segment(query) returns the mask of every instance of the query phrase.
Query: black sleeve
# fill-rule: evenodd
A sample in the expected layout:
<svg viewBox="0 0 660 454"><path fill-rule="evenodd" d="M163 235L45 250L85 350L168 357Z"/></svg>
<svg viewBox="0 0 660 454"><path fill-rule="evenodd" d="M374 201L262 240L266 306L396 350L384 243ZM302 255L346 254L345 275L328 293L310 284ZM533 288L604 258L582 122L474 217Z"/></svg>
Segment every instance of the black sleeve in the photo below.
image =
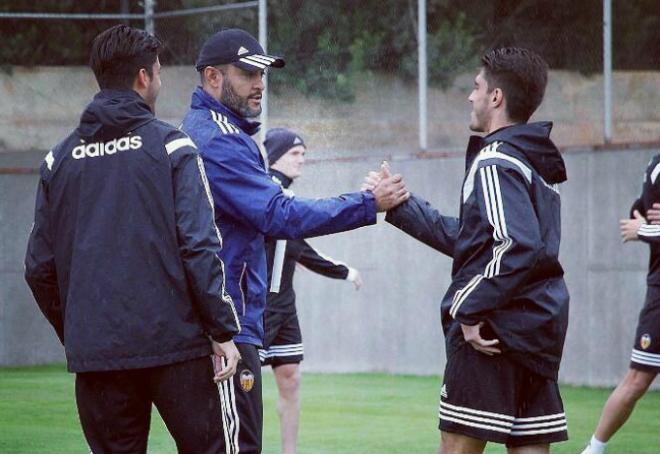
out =
<svg viewBox="0 0 660 454"><path fill-rule="evenodd" d="M64 342L64 328L62 307L59 292L53 249L52 236L50 225L48 209L48 195L46 183L42 178L39 183L36 200L34 224L29 238L25 261L25 278L41 311L53 327L62 343Z"/></svg>
<svg viewBox="0 0 660 454"><path fill-rule="evenodd" d="M323 276L336 279L347 279L349 272L349 267L344 263L336 261L329 257L325 256L316 250L308 243L304 240L288 240L298 242L301 252L297 262L314 272Z"/></svg>
<svg viewBox="0 0 660 454"><path fill-rule="evenodd" d="M645 172L644 181L640 198L636 200L630 210L630 218L634 219L634 211L637 210L645 217L647 216L647 210L652 208L653 203L660 202L660 156L655 156L649 164ZM660 225L648 224L644 223L640 227L637 232L639 240L643 242L656 245L660 244Z"/></svg>
<svg viewBox="0 0 660 454"><path fill-rule="evenodd" d="M447 255L453 257L454 248L460 227L458 218L442 215L426 201L411 193L410 199L397 207L387 212L385 220L414 238Z"/></svg>
<svg viewBox="0 0 660 454"><path fill-rule="evenodd" d="M630 219L634 219L634 211L639 211L642 215L646 215L645 210L643 206L642 198L638 198L638 199L634 201L630 209L629 214Z"/></svg>
<svg viewBox="0 0 660 454"><path fill-rule="evenodd" d="M202 162L192 143L189 139L178 139L180 145L171 157L173 165L173 180L176 221L180 254L185 268L195 307L205 330L215 341L222 342L230 340L241 329L232 300L226 292L224 266L219 255L222 245L222 239L215 223L212 201Z"/></svg>

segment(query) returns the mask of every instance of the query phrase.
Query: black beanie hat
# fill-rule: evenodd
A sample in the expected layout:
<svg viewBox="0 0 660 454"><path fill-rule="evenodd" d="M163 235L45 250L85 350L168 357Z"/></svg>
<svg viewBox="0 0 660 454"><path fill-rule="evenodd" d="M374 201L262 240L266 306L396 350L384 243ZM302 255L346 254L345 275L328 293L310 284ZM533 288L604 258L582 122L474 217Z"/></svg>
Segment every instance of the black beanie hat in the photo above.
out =
<svg viewBox="0 0 660 454"><path fill-rule="evenodd" d="M273 165L277 160L292 148L296 146L301 145L306 148L306 146L302 138L297 134L292 131L285 128L274 128L267 131L265 139L263 143L266 149L268 157L269 165Z"/></svg>

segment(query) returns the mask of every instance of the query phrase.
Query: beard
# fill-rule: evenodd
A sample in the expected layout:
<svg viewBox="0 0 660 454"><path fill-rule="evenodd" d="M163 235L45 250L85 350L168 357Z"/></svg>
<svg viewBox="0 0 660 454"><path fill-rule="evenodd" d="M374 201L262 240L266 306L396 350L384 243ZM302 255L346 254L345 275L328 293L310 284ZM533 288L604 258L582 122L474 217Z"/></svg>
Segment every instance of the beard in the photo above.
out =
<svg viewBox="0 0 660 454"><path fill-rule="evenodd" d="M258 116L261 114L262 110L261 106L254 109L249 107L248 102L249 97L240 97L234 90L229 79L225 77L222 86L222 94L220 98L220 102L243 118L253 118Z"/></svg>

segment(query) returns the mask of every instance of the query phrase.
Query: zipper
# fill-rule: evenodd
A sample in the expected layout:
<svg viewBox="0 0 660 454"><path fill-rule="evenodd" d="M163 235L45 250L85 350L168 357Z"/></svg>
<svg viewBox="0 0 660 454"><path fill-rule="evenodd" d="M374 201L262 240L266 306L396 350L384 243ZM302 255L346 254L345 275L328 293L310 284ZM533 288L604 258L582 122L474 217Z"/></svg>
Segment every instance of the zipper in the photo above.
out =
<svg viewBox="0 0 660 454"><path fill-rule="evenodd" d="M246 297L244 289L244 279L246 271L247 265L246 261L245 263L244 261L243 266L239 280L239 288L241 293L242 307L242 315L245 316L246 312Z"/></svg>

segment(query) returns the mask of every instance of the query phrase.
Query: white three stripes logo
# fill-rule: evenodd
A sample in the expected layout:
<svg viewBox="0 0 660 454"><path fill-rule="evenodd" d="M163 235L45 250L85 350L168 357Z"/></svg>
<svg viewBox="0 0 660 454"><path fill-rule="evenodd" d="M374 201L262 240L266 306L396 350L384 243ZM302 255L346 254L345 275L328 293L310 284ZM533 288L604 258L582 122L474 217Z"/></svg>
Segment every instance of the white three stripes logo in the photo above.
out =
<svg viewBox="0 0 660 454"><path fill-rule="evenodd" d="M505 253L512 245L512 241L508 234L501 193L498 173L496 165L492 165L487 167L481 168L479 170L483 191L483 195L489 222L493 229L493 237L495 241L495 245L493 249L493 258L486 266L483 274L480 274L473 277L464 288L456 292L450 310L450 315L454 317L462 304L478 285L483 278L491 278L497 276L500 272L501 261Z"/></svg>
<svg viewBox="0 0 660 454"><path fill-rule="evenodd" d="M211 115L213 120L219 127L223 134L239 134L240 130L236 126L229 122L226 116L220 114L212 110L210 110Z"/></svg>
<svg viewBox="0 0 660 454"><path fill-rule="evenodd" d="M240 59L239 61L256 67L260 69L264 69L272 64L275 60L275 58L263 55L250 55Z"/></svg>

